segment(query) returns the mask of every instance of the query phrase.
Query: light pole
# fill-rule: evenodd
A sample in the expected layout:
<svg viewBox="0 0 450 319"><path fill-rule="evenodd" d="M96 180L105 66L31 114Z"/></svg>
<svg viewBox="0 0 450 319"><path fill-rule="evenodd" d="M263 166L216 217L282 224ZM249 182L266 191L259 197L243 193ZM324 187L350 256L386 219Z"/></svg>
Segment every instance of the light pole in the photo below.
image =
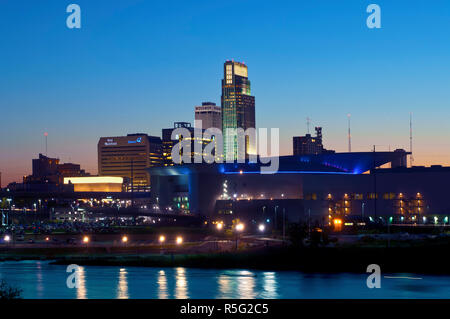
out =
<svg viewBox="0 0 450 319"><path fill-rule="evenodd" d="M238 223L240 224L237 224L235 228L236 234L235 248L237 251L238 247L238 243L239 233L243 231L245 227L243 223Z"/></svg>
<svg viewBox="0 0 450 319"><path fill-rule="evenodd" d="M362 202L362 211L361 209L362 213L362 218L364 221L364 212L365 204L366 203Z"/></svg>
<svg viewBox="0 0 450 319"><path fill-rule="evenodd" d="M163 245L166 239L164 235L160 235L159 237L160 247L160 254L163 254L164 253L163 249Z"/></svg>

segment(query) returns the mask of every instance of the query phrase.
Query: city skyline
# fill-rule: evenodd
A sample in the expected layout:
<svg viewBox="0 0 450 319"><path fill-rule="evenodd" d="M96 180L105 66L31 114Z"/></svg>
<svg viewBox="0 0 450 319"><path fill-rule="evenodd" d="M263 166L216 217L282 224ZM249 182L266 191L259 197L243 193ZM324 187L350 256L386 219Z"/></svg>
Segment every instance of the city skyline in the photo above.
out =
<svg viewBox="0 0 450 319"><path fill-rule="evenodd" d="M287 3L282 9L273 4L258 5L253 0L239 5L243 11L230 13L229 21L241 21L240 27L229 30L231 34L223 34L225 27L213 19L232 7L235 3L165 4L150 5L141 1L119 1L109 6L78 1L83 13L83 26L79 31L65 28L65 6L56 4L39 5L30 1L5 1L0 12L0 28L6 47L0 54L3 75L0 79L0 94L3 113L0 168L3 186L31 172L31 158L45 152L44 132L48 132L48 155L79 164L90 173L97 174L97 141L100 136L117 136L140 132L161 136L161 129L177 121L193 122L194 106L208 100L220 106L220 88L224 61L231 59L245 62L248 66L257 107L256 118L257 127L280 127L280 150L282 155L292 154L292 136L304 135L307 131L306 117L312 117L312 125L324 127L324 147L342 152L347 150L347 114L352 113L352 151L370 151L375 144L379 150L409 149L409 113L413 112L414 142L414 165L450 164L449 130L447 123L450 95L448 91L450 63L447 59L450 49L445 33L447 3L438 0L432 7L417 1L379 2L382 9L383 28L379 30L369 30L365 25L365 4L353 2L342 4ZM170 11L175 4L187 10L192 18ZM413 18L424 21L419 25L408 20ZM31 9L24 13L24 4ZM208 14L208 21L199 19ZM20 23L25 18L29 23Z"/></svg>

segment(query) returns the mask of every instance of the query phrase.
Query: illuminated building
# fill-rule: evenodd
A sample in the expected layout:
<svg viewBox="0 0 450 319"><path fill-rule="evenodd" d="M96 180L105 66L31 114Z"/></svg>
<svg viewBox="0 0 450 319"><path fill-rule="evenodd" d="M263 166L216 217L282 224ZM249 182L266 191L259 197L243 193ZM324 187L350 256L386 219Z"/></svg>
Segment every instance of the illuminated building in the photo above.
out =
<svg viewBox="0 0 450 319"><path fill-rule="evenodd" d="M149 167L162 165L162 143L160 138L139 133L137 134L128 134L127 136L111 137L101 137L98 143L98 172L99 176L115 176L125 178L128 185L128 190L139 191L149 191L150 181L150 177L146 169Z"/></svg>
<svg viewBox="0 0 450 319"><path fill-rule="evenodd" d="M204 130L193 128L189 122L175 122L173 128L162 129L162 148L163 166L171 166L175 164L184 164L180 162L175 162L172 158L172 148L178 143L182 141L189 141L190 145L190 153L189 155L191 162L194 162L194 156L197 155L203 159L203 151L204 147L210 143L212 139L203 138L203 134ZM183 134L176 134L172 140L172 133L177 129L186 132ZM184 155L182 150L180 150L180 157ZM196 153L196 147L197 148L202 151Z"/></svg>
<svg viewBox="0 0 450 319"><path fill-rule="evenodd" d="M211 102L203 102L201 106L195 106L195 121L202 121L202 126L201 128L205 130L209 128L217 128L222 131L222 111L220 106L216 106L216 104Z"/></svg>
<svg viewBox="0 0 450 319"><path fill-rule="evenodd" d="M189 203L190 213L211 216L221 215L220 219L237 218L258 223L266 219L279 218L284 210L288 220L295 221L311 219L320 223L333 223L334 218L342 220L343 227L350 224L347 219L386 221L392 218L393 222L412 222L419 219L423 222L423 216L432 216L427 221L434 221L435 215L439 224L449 215L449 204L446 184L450 176L450 167L408 167L378 168L382 165L406 162L401 158L411 153L397 151L393 152L362 152L291 156L280 156L279 161L279 170L273 174L260 174L261 163L190 164L172 168L156 167L151 169L156 184L152 191L152 198L158 197L161 206L172 204L175 197Z"/></svg>
<svg viewBox="0 0 450 319"><path fill-rule="evenodd" d="M100 176L90 176L86 177L64 177L64 184L72 184L75 192L122 192L124 179L122 177Z"/></svg>
<svg viewBox="0 0 450 319"><path fill-rule="evenodd" d="M256 145L253 145L248 136L245 137L245 144L243 148L239 147L239 140L236 135L235 130L239 128L246 130L249 128L255 128L255 97L251 95L251 87L248 78L248 67L243 63L231 61L226 61L224 65L224 77L222 81L222 95L221 99L222 107L222 124L224 149L223 153L226 159L235 160L239 158L245 158L246 154L252 154L256 154ZM245 154L238 154L240 149L244 150Z"/></svg>

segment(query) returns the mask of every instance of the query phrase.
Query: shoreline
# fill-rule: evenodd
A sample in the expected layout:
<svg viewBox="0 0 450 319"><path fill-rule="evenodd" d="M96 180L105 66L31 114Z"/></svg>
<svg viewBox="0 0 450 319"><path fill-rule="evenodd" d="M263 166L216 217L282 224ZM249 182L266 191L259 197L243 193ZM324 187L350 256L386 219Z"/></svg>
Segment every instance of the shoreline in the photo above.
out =
<svg viewBox="0 0 450 319"><path fill-rule="evenodd" d="M105 254L75 254L53 255L21 254L0 254L0 261L44 260L56 265L63 265L76 264L86 266L115 266L146 267L177 267L215 269L246 269L280 271L299 271L309 273L366 273L367 266L371 264L379 264L383 273L418 273L423 274L450 275L450 258L446 258L445 253L449 246L437 246L409 247L393 247L389 248L373 247L308 247L296 248L292 247L272 248L255 251L248 251L205 253L189 253L169 252L165 254L150 253L146 254L121 254L117 253Z"/></svg>

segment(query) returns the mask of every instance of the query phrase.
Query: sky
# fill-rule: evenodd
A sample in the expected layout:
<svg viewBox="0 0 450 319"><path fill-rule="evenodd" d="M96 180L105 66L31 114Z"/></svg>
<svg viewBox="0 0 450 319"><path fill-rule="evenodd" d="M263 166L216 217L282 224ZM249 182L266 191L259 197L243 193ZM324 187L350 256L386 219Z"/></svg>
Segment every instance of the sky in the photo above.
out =
<svg viewBox="0 0 450 319"><path fill-rule="evenodd" d="M450 2L446 0L347 1L319 0L272 1L236 0L221 1L211 0L158 1L140 0L40 0L0 0L0 168L3 186L31 173L31 159L45 152L44 132L48 132L48 155L79 164L90 173L97 174L97 143L100 136L118 136L137 132L160 136L162 128L172 127L175 121L194 121L194 107L204 101L220 102L223 63L229 59L246 62L256 102L256 125L260 128L280 128L280 153L292 153L292 136L306 134L308 116L312 126L323 126L324 147L347 152L347 114L351 113L352 151L369 151L377 144L377 150L409 149L409 113L413 115L413 139L414 165L450 164L450 40ZM66 7L73 2L81 7L81 29L68 29ZM381 7L381 29L368 29L366 7L373 2Z"/></svg>

